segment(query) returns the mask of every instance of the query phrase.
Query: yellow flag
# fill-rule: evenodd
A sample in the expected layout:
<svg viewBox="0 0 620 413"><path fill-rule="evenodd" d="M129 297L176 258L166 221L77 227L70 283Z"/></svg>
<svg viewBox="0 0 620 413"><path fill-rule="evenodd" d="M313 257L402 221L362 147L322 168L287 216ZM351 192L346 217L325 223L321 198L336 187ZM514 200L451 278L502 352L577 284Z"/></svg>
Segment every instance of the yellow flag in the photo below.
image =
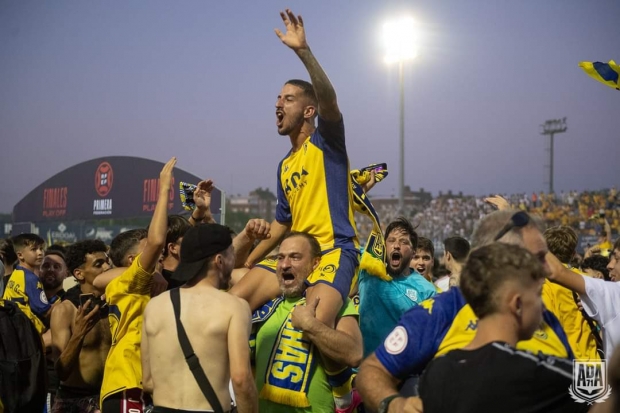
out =
<svg viewBox="0 0 620 413"><path fill-rule="evenodd" d="M612 59L608 63L596 62L580 62L579 65L589 76L606 85L617 90L620 90L620 85L619 81L620 73L620 67Z"/></svg>

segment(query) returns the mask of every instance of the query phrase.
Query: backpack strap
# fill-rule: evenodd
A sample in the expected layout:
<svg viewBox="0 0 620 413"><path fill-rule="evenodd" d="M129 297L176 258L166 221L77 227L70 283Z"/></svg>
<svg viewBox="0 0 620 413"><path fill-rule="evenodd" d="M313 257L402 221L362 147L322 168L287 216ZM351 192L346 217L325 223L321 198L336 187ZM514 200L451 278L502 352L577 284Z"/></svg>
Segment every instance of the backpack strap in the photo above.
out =
<svg viewBox="0 0 620 413"><path fill-rule="evenodd" d="M170 290L170 295L173 306L179 341L186 361L190 369L202 392L211 405L215 413L224 413L218 398L209 382L205 373L201 366L198 358L195 354L185 330L180 319L180 292L179 288Z"/></svg>
<svg viewBox="0 0 620 413"><path fill-rule="evenodd" d="M583 308L580 310L584 318L588 324L591 330L593 337L595 341L597 351L601 359L605 359L605 354L603 348L603 341L601 336L600 331L595 321L588 314ZM580 299L577 293L572 292L574 302L578 305Z"/></svg>

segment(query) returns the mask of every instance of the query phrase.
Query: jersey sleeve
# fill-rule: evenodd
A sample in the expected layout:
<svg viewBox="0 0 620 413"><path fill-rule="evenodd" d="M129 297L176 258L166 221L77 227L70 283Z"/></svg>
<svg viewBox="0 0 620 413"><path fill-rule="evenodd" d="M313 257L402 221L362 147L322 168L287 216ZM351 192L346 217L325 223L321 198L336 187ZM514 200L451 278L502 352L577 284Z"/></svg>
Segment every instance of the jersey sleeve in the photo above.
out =
<svg viewBox="0 0 620 413"><path fill-rule="evenodd" d="M395 378L403 379L412 374L420 374L437 353L440 344L454 319L454 314L450 317L450 310L453 306L453 294L447 292L434 298L429 299L412 308L403 314L398 324L375 351L376 357Z"/></svg>
<svg viewBox="0 0 620 413"><path fill-rule="evenodd" d="M40 317L41 317L51 308L41 284L36 275L29 273L25 273L25 291L29 301L28 302L33 313Z"/></svg>
<svg viewBox="0 0 620 413"><path fill-rule="evenodd" d="M276 221L283 223L288 223L292 222L292 217L291 213L290 208L281 179L281 174L282 162L279 163L277 170L277 201L275 217Z"/></svg>
<svg viewBox="0 0 620 413"><path fill-rule="evenodd" d="M620 308L617 304L620 299L620 285L613 282L608 282L601 279L595 279L587 276L583 276L585 282L586 294L581 296L583 306L587 313L604 327L611 321L615 321L620 313Z"/></svg>
<svg viewBox="0 0 620 413"><path fill-rule="evenodd" d="M318 134L313 134L312 140L316 139L322 142L312 142L321 148L324 144L339 152L346 153L344 124L342 114L340 120L333 122L327 121L318 115Z"/></svg>
<svg viewBox="0 0 620 413"><path fill-rule="evenodd" d="M143 269L140 265L139 255L134 258L134 259L130 267L126 270L117 278L112 281L106 289L106 295L109 297L114 294L129 294L150 295L153 278L153 274Z"/></svg>

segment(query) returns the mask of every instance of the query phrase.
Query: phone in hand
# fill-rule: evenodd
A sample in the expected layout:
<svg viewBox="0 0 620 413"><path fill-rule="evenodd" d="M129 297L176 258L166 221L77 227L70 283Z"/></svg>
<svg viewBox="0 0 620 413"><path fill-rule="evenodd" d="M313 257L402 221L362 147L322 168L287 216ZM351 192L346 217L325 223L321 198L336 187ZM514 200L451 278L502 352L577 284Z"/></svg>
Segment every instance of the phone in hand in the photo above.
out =
<svg viewBox="0 0 620 413"><path fill-rule="evenodd" d="M88 313L94 309L95 305L94 300L95 302L95 297L93 293L90 293L86 294L80 294L80 306L83 307L90 299L90 303L89 305L85 310L86 313Z"/></svg>
<svg viewBox="0 0 620 413"><path fill-rule="evenodd" d="M370 172L374 171L375 173L383 171L387 169L387 164L385 163L381 163L379 164L375 164L365 167L360 170L362 173L366 171Z"/></svg>

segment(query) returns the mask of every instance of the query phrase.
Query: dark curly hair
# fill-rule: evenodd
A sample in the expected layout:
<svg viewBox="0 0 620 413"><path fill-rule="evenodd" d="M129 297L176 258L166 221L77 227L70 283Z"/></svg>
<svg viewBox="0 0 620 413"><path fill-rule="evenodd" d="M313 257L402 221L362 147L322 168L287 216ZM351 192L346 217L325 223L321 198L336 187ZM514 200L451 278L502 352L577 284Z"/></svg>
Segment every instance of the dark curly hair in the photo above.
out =
<svg viewBox="0 0 620 413"><path fill-rule="evenodd" d="M65 260L69 274L73 275L73 271L83 265L86 261L86 255L95 253L96 252L107 252L107 247L103 241L94 239L96 240L85 240L74 243L67 248L65 255Z"/></svg>
<svg viewBox="0 0 620 413"><path fill-rule="evenodd" d="M581 270L590 269L601 272L605 281L610 281L609 270L607 269L610 259L601 255L596 254L583 260L581 266Z"/></svg>
<svg viewBox="0 0 620 413"><path fill-rule="evenodd" d="M389 223L386 229L384 234L384 238L387 239L389 235L393 230L397 229L406 232L409 236L411 246L414 251L418 248L418 235L410 221L404 217L400 216L393 221Z"/></svg>

